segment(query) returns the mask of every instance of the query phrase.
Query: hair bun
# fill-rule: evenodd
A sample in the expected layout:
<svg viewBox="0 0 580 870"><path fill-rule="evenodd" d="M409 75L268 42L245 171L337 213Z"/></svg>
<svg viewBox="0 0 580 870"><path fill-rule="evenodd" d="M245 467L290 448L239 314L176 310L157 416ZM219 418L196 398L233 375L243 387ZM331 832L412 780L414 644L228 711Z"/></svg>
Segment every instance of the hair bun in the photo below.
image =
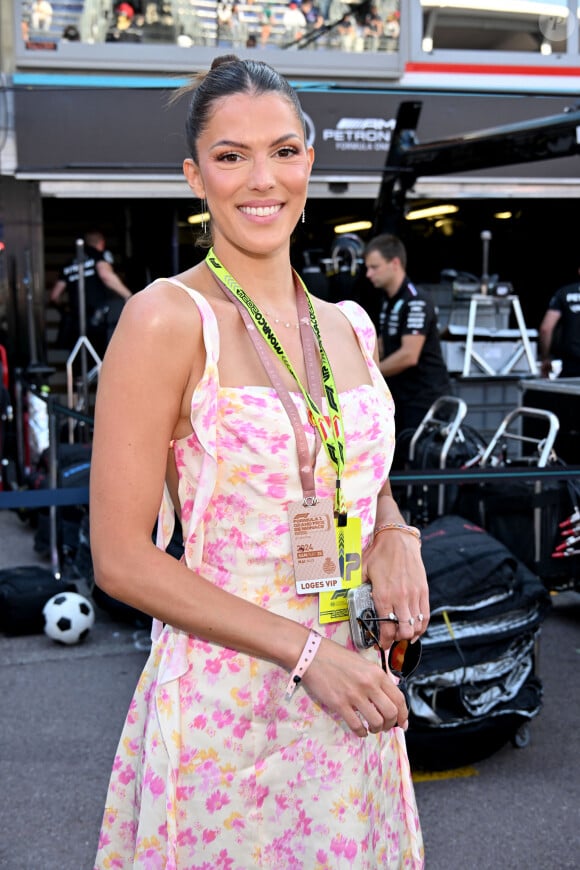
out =
<svg viewBox="0 0 580 870"><path fill-rule="evenodd" d="M213 70L222 65L232 63L240 63L240 58L233 54L228 54L215 57L212 63L210 69Z"/></svg>

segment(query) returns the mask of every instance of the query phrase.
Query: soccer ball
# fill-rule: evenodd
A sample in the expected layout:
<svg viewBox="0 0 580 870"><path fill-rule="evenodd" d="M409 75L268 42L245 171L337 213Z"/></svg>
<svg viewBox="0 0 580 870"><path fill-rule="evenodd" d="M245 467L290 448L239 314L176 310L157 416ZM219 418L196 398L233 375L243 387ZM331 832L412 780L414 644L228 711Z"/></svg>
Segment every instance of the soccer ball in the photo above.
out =
<svg viewBox="0 0 580 870"><path fill-rule="evenodd" d="M93 606L87 598L75 592L66 591L55 595L47 601L43 608L44 624L44 633L53 640L63 644L72 645L84 641L94 623L95 616Z"/></svg>

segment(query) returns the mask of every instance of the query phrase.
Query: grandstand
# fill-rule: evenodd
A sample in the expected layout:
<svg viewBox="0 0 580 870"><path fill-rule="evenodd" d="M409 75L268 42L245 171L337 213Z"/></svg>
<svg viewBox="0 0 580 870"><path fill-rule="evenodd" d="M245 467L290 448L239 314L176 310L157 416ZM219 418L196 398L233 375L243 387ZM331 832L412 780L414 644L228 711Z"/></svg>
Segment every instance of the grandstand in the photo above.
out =
<svg viewBox="0 0 580 870"><path fill-rule="evenodd" d="M298 31L286 24L285 17L290 0L236 3L231 0L158 0L151 2L133 0L134 14L120 22L116 13L121 3L105 0L54 0L48 26L34 26L33 0L24 0L22 7L22 27L26 49L58 47L59 42L67 39L67 28L75 28L81 41L86 44L112 42L149 44L158 43L173 43L182 47L197 46L238 49L253 44L260 47L284 49L321 48L349 51L398 51L398 3L393 0L377 0L376 7L381 22L375 34L365 27L362 15L355 14L356 5L337 0L327 0L323 27L317 28L306 27Z"/></svg>
<svg viewBox="0 0 580 870"><path fill-rule="evenodd" d="M36 44L58 43L67 29L71 27L76 28L80 35L80 26L84 5L83 0L50 0L51 13L37 21L34 12L34 0L23 0L22 7L22 21L27 43L30 48ZM38 23L42 26L34 26Z"/></svg>

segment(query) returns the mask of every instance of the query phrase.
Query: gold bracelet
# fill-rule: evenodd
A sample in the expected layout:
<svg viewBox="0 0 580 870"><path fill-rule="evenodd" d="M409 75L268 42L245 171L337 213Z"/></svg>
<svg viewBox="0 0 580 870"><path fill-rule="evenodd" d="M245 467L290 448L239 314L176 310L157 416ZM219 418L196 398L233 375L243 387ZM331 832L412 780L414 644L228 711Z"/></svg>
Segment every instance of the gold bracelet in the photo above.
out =
<svg viewBox="0 0 580 870"><path fill-rule="evenodd" d="M373 541L379 533L386 530L394 530L403 531L412 535L420 542L421 540L421 532L417 527L395 522L388 522L375 527Z"/></svg>

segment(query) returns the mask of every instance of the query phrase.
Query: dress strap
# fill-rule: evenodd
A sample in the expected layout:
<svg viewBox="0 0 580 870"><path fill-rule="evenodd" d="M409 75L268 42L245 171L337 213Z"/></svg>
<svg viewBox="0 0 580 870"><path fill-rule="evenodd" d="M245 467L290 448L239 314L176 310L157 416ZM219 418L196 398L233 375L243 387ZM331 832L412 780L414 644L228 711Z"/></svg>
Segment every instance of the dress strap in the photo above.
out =
<svg viewBox="0 0 580 870"><path fill-rule="evenodd" d="M337 306L350 323L354 330L365 356L372 359L377 337L376 330L372 321L367 312L357 303L351 300L345 300L337 303Z"/></svg>
<svg viewBox="0 0 580 870"><path fill-rule="evenodd" d="M369 315L359 304L352 300L345 300L336 304L350 323L354 331L371 376L373 385L380 390L389 392L386 382L375 362L374 355L377 339L376 329Z"/></svg>
<svg viewBox="0 0 580 870"><path fill-rule="evenodd" d="M219 354L219 333L217 321L213 308L205 297L198 291L188 286L177 278L171 277L161 277L153 281L149 286L152 286L159 283L168 283L185 291L197 306L202 318L204 341L206 352L208 356L208 360L216 364Z"/></svg>

